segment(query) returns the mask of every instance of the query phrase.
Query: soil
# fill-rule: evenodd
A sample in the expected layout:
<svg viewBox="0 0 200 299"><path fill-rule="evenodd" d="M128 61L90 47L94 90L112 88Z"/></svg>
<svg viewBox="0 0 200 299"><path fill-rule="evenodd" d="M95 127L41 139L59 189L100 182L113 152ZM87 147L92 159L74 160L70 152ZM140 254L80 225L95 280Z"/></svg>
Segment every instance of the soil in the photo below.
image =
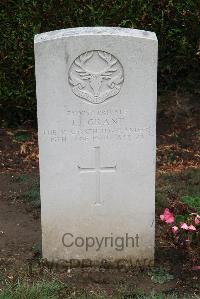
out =
<svg viewBox="0 0 200 299"><path fill-rule="evenodd" d="M0 268L1 274L0 283L5 279L12 281L25 278L32 281L46 279L59 279L67 283L73 288L83 288L93 293L98 292L104 293L108 296L116 292L123 294L137 294L139 290L149 294L153 290L167 294L176 292L180 295L184 293L195 294L200 294L200 278L199 271L192 271L187 254L170 246L161 237L162 232L157 218L156 247L156 267L164 267L175 276L172 281L162 284L156 284L152 282L148 273L148 269L129 268L117 269L81 268L72 269L64 267L49 269L46 264L41 264L41 236L40 209L32 206L31 202L25 199L24 195L39 177L38 162L38 150L36 130L32 129L21 128L16 130L6 129L0 129L0 247ZM173 104L179 100L173 94L166 103L167 107L161 105L159 111L157 139L158 144L157 167L157 179L162 173L182 172L189 168L200 169L200 162L199 147L200 143L199 112L199 107L192 104L193 98L182 98L181 104ZM172 108L169 108L171 102Z"/></svg>
<svg viewBox="0 0 200 299"><path fill-rule="evenodd" d="M34 211L28 212L28 205L26 205L21 201L19 199L21 194L26 187L18 183L11 183L14 175L2 174L0 176L1 185L0 218L0 246L1 258L7 257L11 258L15 257L22 260L28 258L32 249L33 245L41 241L41 227L39 217L36 216Z"/></svg>

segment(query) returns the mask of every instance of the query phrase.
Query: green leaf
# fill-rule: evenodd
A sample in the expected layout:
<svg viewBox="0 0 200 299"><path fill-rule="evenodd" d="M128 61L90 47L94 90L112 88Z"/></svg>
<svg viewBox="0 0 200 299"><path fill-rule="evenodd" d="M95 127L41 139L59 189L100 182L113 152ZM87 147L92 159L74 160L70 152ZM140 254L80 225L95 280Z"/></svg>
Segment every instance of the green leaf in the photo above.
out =
<svg viewBox="0 0 200 299"><path fill-rule="evenodd" d="M200 197L196 196L197 197L189 196L183 196L181 199L183 203L187 204L189 207L194 208L196 208L199 212L200 206Z"/></svg>
<svg viewBox="0 0 200 299"><path fill-rule="evenodd" d="M176 215L175 217L175 221L176 223L185 222L186 218L187 220L188 215Z"/></svg>

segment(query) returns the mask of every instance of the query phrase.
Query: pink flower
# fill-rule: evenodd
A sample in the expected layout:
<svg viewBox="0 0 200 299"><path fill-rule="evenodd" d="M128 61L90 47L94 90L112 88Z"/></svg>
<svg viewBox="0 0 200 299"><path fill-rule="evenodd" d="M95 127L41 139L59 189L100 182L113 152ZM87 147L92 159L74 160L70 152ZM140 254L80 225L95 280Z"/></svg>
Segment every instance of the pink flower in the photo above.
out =
<svg viewBox="0 0 200 299"><path fill-rule="evenodd" d="M178 230L178 227L176 226L174 226L172 227L172 231L175 235Z"/></svg>
<svg viewBox="0 0 200 299"><path fill-rule="evenodd" d="M200 224L200 216L198 214L195 218L195 223L196 225Z"/></svg>
<svg viewBox="0 0 200 299"><path fill-rule="evenodd" d="M170 212L168 208L167 207L164 211L164 214L160 215L160 218L161 220L166 222L167 223L173 223L174 221L174 217L173 213Z"/></svg>
<svg viewBox="0 0 200 299"><path fill-rule="evenodd" d="M180 229L188 230L189 228L187 224L186 223L182 223L180 227L182 228Z"/></svg>
<svg viewBox="0 0 200 299"><path fill-rule="evenodd" d="M188 226L188 230L191 231L196 231L196 229L193 225L189 225L191 226Z"/></svg>

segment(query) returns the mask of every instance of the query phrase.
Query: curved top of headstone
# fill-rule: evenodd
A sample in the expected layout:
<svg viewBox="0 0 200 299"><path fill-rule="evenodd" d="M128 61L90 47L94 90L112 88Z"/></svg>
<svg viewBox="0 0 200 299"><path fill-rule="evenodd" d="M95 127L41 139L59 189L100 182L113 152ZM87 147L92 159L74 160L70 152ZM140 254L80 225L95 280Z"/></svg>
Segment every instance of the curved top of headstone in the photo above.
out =
<svg viewBox="0 0 200 299"><path fill-rule="evenodd" d="M78 28L73 28L57 30L43 33L35 35L34 43L38 43L46 41L58 39L71 36L90 35L111 35L126 36L130 36L138 38L142 38L154 40L157 40L156 36L157 35L153 32L142 30L135 29L116 27L76 27Z"/></svg>

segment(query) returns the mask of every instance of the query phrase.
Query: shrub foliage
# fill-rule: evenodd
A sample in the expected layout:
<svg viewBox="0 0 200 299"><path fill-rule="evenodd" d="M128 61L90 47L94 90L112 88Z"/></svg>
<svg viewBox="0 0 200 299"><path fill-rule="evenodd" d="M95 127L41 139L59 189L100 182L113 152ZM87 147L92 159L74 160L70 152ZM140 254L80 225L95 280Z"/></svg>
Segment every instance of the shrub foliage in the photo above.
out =
<svg viewBox="0 0 200 299"><path fill-rule="evenodd" d="M196 53L196 48L197 42L200 37L200 16L199 1L195 0L78 0L1 0L1 10L0 14L1 26L1 37L0 41L1 51L0 95L1 99L0 108L1 116L7 124L18 124L28 119L35 119L36 109L33 44L33 38L35 34L58 29L81 26L118 26L142 29L156 32L159 42L159 71L158 76L159 90L161 91L169 89L186 88L195 92L199 90L198 82L199 62Z"/></svg>

